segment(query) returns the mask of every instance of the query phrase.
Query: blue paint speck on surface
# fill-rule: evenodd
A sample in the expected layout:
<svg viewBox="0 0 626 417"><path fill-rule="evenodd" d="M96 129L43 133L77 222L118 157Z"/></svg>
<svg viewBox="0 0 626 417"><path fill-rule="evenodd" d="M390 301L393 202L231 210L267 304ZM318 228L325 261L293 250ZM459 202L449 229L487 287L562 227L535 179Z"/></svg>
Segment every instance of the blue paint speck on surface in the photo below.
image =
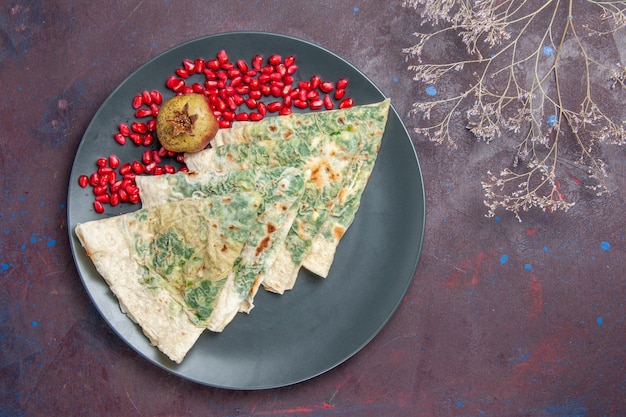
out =
<svg viewBox="0 0 626 417"><path fill-rule="evenodd" d="M508 260L508 254L503 254L500 259L500 264L505 264Z"/></svg>
<svg viewBox="0 0 626 417"><path fill-rule="evenodd" d="M545 45L542 50L544 55L548 56L552 56L553 55L555 51L553 47L548 45Z"/></svg>
<svg viewBox="0 0 626 417"><path fill-rule="evenodd" d="M356 5L353 9L353 15L356 15L359 11L359 7L356 7Z"/></svg>
<svg viewBox="0 0 626 417"><path fill-rule="evenodd" d="M33 237L32 236L29 240L31 243L35 243L37 240L37 238Z"/></svg>
<svg viewBox="0 0 626 417"><path fill-rule="evenodd" d="M549 126L554 126L558 123L558 119L557 115L553 115L555 114L548 116L547 122Z"/></svg>
<svg viewBox="0 0 626 417"><path fill-rule="evenodd" d="M428 95L430 96L434 96L437 94L437 90L436 87L432 86L427 86L425 90Z"/></svg>
<svg viewBox="0 0 626 417"><path fill-rule="evenodd" d="M532 270L532 266L529 264L525 264L524 267L525 270L528 271Z"/></svg>
<svg viewBox="0 0 626 417"><path fill-rule="evenodd" d="M53 239L49 239L47 244L49 248L50 247L55 246L56 244L56 240Z"/></svg>
<svg viewBox="0 0 626 417"><path fill-rule="evenodd" d="M608 251L611 247L610 243L606 241L602 241L600 244L600 245L603 251Z"/></svg>
<svg viewBox="0 0 626 417"><path fill-rule="evenodd" d="M502 219L498 216L497 215L494 219L496 222L500 222L501 220Z"/></svg>
<svg viewBox="0 0 626 417"><path fill-rule="evenodd" d="M36 321L32 321L32 323L31 323L33 327L37 327L38 326L38 322Z"/></svg>
<svg viewBox="0 0 626 417"><path fill-rule="evenodd" d="M11 266L11 264L4 263L0 263L0 270L3 271L7 271Z"/></svg>
<svg viewBox="0 0 626 417"><path fill-rule="evenodd" d="M544 252L548 252L549 250L550 249L546 246L544 246L543 249Z"/></svg>
<svg viewBox="0 0 626 417"><path fill-rule="evenodd" d="M596 320L598 325L601 326L603 325L603 319L601 316L596 319L598 320Z"/></svg>
<svg viewBox="0 0 626 417"><path fill-rule="evenodd" d="M461 401L457 401L456 403L457 407L461 407L462 406L462 402Z"/></svg>
<svg viewBox="0 0 626 417"><path fill-rule="evenodd" d="M396 83L399 81L398 77L393 77L393 82Z"/></svg>

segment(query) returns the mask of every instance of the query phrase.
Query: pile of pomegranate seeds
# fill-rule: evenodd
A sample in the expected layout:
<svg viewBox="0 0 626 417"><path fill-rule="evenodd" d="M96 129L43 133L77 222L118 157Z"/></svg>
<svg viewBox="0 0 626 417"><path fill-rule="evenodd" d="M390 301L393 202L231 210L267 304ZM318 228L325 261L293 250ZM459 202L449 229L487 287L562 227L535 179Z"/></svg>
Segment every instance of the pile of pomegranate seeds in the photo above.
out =
<svg viewBox="0 0 626 417"><path fill-rule="evenodd" d="M221 128L230 128L234 121L259 121L267 115L290 115L293 108L315 110L345 109L354 106L354 100L346 95L348 81L345 77L335 81L325 80L315 74L309 79L295 83L294 75L297 71L296 59L292 56L284 57L274 54L266 59L258 54L253 57L250 64L242 59L232 63L225 50L220 50L214 59L184 59L181 66L165 82L165 86L177 95L195 93L204 94ZM81 175L77 181L82 188L91 187L94 195L93 208L98 213L103 213L106 205L115 206L121 203L139 204L140 199L135 180L136 175L159 175L187 170L182 155L171 152L161 147L155 149L156 118L164 96L157 90L145 90L133 97L132 104L135 120L131 124L120 123L117 131L113 136L114 140L122 146L129 141L138 146L146 147L140 159L122 163L116 155L99 158L96 162L97 170L89 174Z"/></svg>

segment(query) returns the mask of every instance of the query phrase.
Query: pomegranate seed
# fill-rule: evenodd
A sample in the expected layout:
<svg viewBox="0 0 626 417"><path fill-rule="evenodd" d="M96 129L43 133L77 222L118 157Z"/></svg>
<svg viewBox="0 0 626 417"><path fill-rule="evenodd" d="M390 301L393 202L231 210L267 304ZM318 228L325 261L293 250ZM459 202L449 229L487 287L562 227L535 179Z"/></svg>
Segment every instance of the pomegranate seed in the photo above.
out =
<svg viewBox="0 0 626 417"><path fill-rule="evenodd" d="M348 85L348 80L345 78L340 78L336 83L336 88L339 89L346 89Z"/></svg>
<svg viewBox="0 0 626 417"><path fill-rule="evenodd" d="M323 101L325 109L330 110L334 108L334 104L331 98L328 94L325 94Z"/></svg>
<svg viewBox="0 0 626 417"><path fill-rule="evenodd" d="M264 116L259 113L255 112L251 112L249 115L249 120L254 121L258 121L262 120Z"/></svg>
<svg viewBox="0 0 626 417"><path fill-rule="evenodd" d="M132 171L132 166L130 163L126 163L122 165L119 170L120 174L125 175L126 175Z"/></svg>
<svg viewBox="0 0 626 417"><path fill-rule="evenodd" d="M135 117L138 118L143 118L149 116L153 115L152 114L151 110L147 108L141 108L135 111Z"/></svg>
<svg viewBox="0 0 626 417"><path fill-rule="evenodd" d="M154 141L154 136L151 134L147 134L145 135L144 135L142 143L143 146L148 147L152 145Z"/></svg>
<svg viewBox="0 0 626 417"><path fill-rule="evenodd" d="M249 96L253 99L258 100L262 98L262 93L258 90L254 90L256 91L250 91Z"/></svg>
<svg viewBox="0 0 626 417"><path fill-rule="evenodd" d="M331 92L334 88L334 84L331 82L322 82L319 87L322 92L327 93Z"/></svg>
<svg viewBox="0 0 626 417"><path fill-rule="evenodd" d="M97 166L101 167L105 167L108 163L108 160L105 158L98 158L96 162Z"/></svg>
<svg viewBox="0 0 626 417"><path fill-rule="evenodd" d="M189 172L189 168L187 166L183 166L179 168L178 171L181 172Z"/></svg>
<svg viewBox="0 0 626 417"><path fill-rule="evenodd" d="M151 98L153 103L159 105L162 103L163 99L162 94L157 90L152 90L150 93Z"/></svg>
<svg viewBox="0 0 626 417"><path fill-rule="evenodd" d="M290 75L286 75L283 77L283 81L285 84L292 85L294 81L294 77Z"/></svg>
<svg viewBox="0 0 626 417"><path fill-rule="evenodd" d="M282 94L282 90L279 86L275 85L273 85L270 87L271 95L273 95L275 97L280 97Z"/></svg>
<svg viewBox="0 0 626 417"><path fill-rule="evenodd" d="M197 71L196 70L195 62L189 59L185 59L181 62L183 63L183 67L186 71L189 74L193 74Z"/></svg>
<svg viewBox="0 0 626 417"><path fill-rule="evenodd" d="M123 182L123 180L117 180L110 186L110 190L112 193L116 193L121 187Z"/></svg>
<svg viewBox="0 0 626 417"><path fill-rule="evenodd" d="M106 186L100 185L95 185L92 190L94 195L96 196L104 194L108 191L107 190Z"/></svg>
<svg viewBox="0 0 626 417"><path fill-rule="evenodd" d="M287 67L287 75L293 75L297 70L298 69L297 65L294 64Z"/></svg>
<svg viewBox="0 0 626 417"><path fill-rule="evenodd" d="M161 175L165 172L164 171L163 167L157 166L155 169L154 175L157 176ZM137 197L139 197L138 194Z"/></svg>
<svg viewBox="0 0 626 417"><path fill-rule="evenodd" d="M175 74L184 79L188 78L189 77L189 73L183 68L178 68L177 70L176 68Z"/></svg>
<svg viewBox="0 0 626 417"><path fill-rule="evenodd" d="M94 210L95 212L100 214L104 212L104 207L102 203L96 200L93 203Z"/></svg>
<svg viewBox="0 0 626 417"><path fill-rule="evenodd" d="M143 164L147 165L153 161L152 155L153 155L151 150L144 150L142 154L142 160Z"/></svg>
<svg viewBox="0 0 626 417"><path fill-rule="evenodd" d="M110 200L109 202L111 206L117 206L120 202L120 197L118 193L114 193L110 195Z"/></svg>
<svg viewBox="0 0 626 417"><path fill-rule="evenodd" d="M309 102L298 99L294 99L293 101L293 105L298 108L303 109L307 108L308 107L308 103Z"/></svg>
<svg viewBox="0 0 626 417"><path fill-rule="evenodd" d="M311 89L311 87L310 82L306 81L300 81L298 84L298 88L302 90L307 90Z"/></svg>
<svg viewBox="0 0 626 417"><path fill-rule="evenodd" d="M191 86L184 86L184 87L180 92L180 93L185 94L189 94L193 93L193 90Z"/></svg>
<svg viewBox="0 0 626 417"><path fill-rule="evenodd" d="M283 107L285 107L289 108L292 106L292 102L293 100L291 96L289 95L288 95L283 98Z"/></svg>
<svg viewBox="0 0 626 417"><path fill-rule="evenodd" d="M263 102L259 102L257 106L257 110L258 112L262 117L266 115L267 109L267 105ZM252 114L250 114L250 118L252 118Z"/></svg>
<svg viewBox="0 0 626 417"><path fill-rule="evenodd" d="M158 116L159 108L154 102L150 107L151 115L156 118Z"/></svg>
<svg viewBox="0 0 626 417"><path fill-rule="evenodd" d="M345 98L339 103L339 107L340 109L344 109L352 107L354 104L354 102L352 98Z"/></svg>
<svg viewBox="0 0 626 417"><path fill-rule="evenodd" d="M233 89L234 88L240 85L243 81L242 77L240 76L234 76L236 77L232 77L230 85Z"/></svg>
<svg viewBox="0 0 626 417"><path fill-rule="evenodd" d="M292 114L292 109L288 107L284 107L280 109L279 114L279 115L284 116Z"/></svg>
<svg viewBox="0 0 626 417"><path fill-rule="evenodd" d="M316 90L312 90L307 93L306 98L310 100L317 100L319 97L319 92Z"/></svg>
<svg viewBox="0 0 626 417"><path fill-rule="evenodd" d="M260 70L262 66L263 60L263 56L258 54L254 56L252 60L252 67L256 70Z"/></svg>
<svg viewBox="0 0 626 417"><path fill-rule="evenodd" d="M185 88L186 85L184 80L182 79L177 79L177 81L173 84L172 89L173 91L177 93L181 91Z"/></svg>
<svg viewBox="0 0 626 417"><path fill-rule="evenodd" d="M343 98L345 94L345 89L339 89L339 88L335 90L334 97L335 99L339 100Z"/></svg>
<svg viewBox="0 0 626 417"><path fill-rule="evenodd" d="M284 59L284 63L285 67L289 67L293 65L295 62L295 57L293 56L288 56Z"/></svg>
<svg viewBox="0 0 626 417"><path fill-rule="evenodd" d="M114 154L111 154L109 157L109 166L114 169L116 169L120 164L120 160L118 156Z"/></svg>
<svg viewBox="0 0 626 417"><path fill-rule="evenodd" d="M168 164L166 164L163 168L165 172L165 173L170 174L174 174L176 171L174 167Z"/></svg>
<svg viewBox="0 0 626 417"><path fill-rule="evenodd" d="M231 121L222 119L223 120L219 120L219 128L226 129L226 128L230 128L232 124Z"/></svg>
<svg viewBox="0 0 626 417"><path fill-rule="evenodd" d="M147 129L147 124L142 122L141 123L137 122L133 122L131 125L131 130L134 132L142 134L147 132L148 128Z"/></svg>
<svg viewBox="0 0 626 417"><path fill-rule="evenodd" d="M93 187L97 186L100 182L100 176L96 171L89 176L89 185L91 185Z"/></svg>
<svg viewBox="0 0 626 417"><path fill-rule="evenodd" d="M86 175L80 175L78 179L78 183L81 188L86 188L89 184L89 177Z"/></svg>
<svg viewBox="0 0 626 417"><path fill-rule="evenodd" d="M228 62L229 60L229 58L225 50L220 50L217 54L217 59L220 64L223 64Z"/></svg>
<svg viewBox="0 0 626 417"><path fill-rule="evenodd" d="M247 63L243 60L241 60L241 59L237 61L237 66L239 70L243 73L245 73L248 71L248 67Z"/></svg>
<svg viewBox="0 0 626 417"><path fill-rule="evenodd" d="M133 98L132 107L135 109L137 109L142 106L143 102L142 97L141 95L137 95Z"/></svg>
<svg viewBox="0 0 626 417"><path fill-rule="evenodd" d="M175 76L173 75L169 77L168 78L165 84L167 88L172 89L173 89L176 84L177 84L179 79Z"/></svg>
<svg viewBox="0 0 626 417"><path fill-rule="evenodd" d="M120 189L118 192L119 198L121 203L122 202L127 202L128 200L128 194L124 189Z"/></svg>
<svg viewBox="0 0 626 417"><path fill-rule="evenodd" d="M110 195L108 194L102 194L95 197L95 200L101 203L106 204L110 203Z"/></svg>
<svg viewBox="0 0 626 417"><path fill-rule="evenodd" d="M144 172L149 174L153 174L156 168L157 164L155 162L151 162L147 164L146 164Z"/></svg>
<svg viewBox="0 0 626 417"><path fill-rule="evenodd" d="M147 124L149 133L150 132L152 132L156 131L156 119L150 119Z"/></svg>
<svg viewBox="0 0 626 417"><path fill-rule="evenodd" d="M161 163L161 157L160 153L162 152L156 150L152 150L152 153L151 160L158 164ZM163 156L164 156L167 154L165 153Z"/></svg>
<svg viewBox="0 0 626 417"><path fill-rule="evenodd" d="M321 109L324 105L324 104L323 100L319 99L315 99L310 102L309 107L313 110L317 110Z"/></svg>
<svg viewBox="0 0 626 417"><path fill-rule="evenodd" d="M272 54L268 59L268 63L271 65L277 65L282 61L282 57L281 56L277 54Z"/></svg>
<svg viewBox="0 0 626 417"><path fill-rule="evenodd" d="M193 83L191 87L194 93L201 93L204 91L204 87L199 83Z"/></svg>
<svg viewBox="0 0 626 417"><path fill-rule="evenodd" d="M152 97L149 92L150 91L144 90L141 94L143 103L149 106L151 103L152 105Z"/></svg>
<svg viewBox="0 0 626 417"><path fill-rule="evenodd" d="M279 111L283 106L281 102L275 101L268 104L267 105L267 111L271 112L271 113Z"/></svg>
<svg viewBox="0 0 626 417"><path fill-rule="evenodd" d="M200 58L196 58L194 62L195 68L195 72L197 73L201 73L204 69L205 63L204 59Z"/></svg>
<svg viewBox="0 0 626 417"><path fill-rule="evenodd" d="M119 126L119 131L122 135L127 136L130 134L130 129L128 125L124 123L120 123Z"/></svg>
<svg viewBox="0 0 626 417"><path fill-rule="evenodd" d="M316 89L320 87L321 81L320 77L316 75L314 75L311 77L310 88L312 89Z"/></svg>
<svg viewBox="0 0 626 417"><path fill-rule="evenodd" d="M135 145L140 145L143 143L143 139L141 135L137 133L132 133L128 136Z"/></svg>
<svg viewBox="0 0 626 417"><path fill-rule="evenodd" d="M223 112L222 116L224 121L233 121L235 117L235 116L234 112L230 110L227 110Z"/></svg>
<svg viewBox="0 0 626 417"><path fill-rule="evenodd" d="M216 59L212 59L210 60L205 62L205 68L210 69L208 70L216 71L220 69L220 64L218 60Z"/></svg>
<svg viewBox="0 0 626 417"><path fill-rule="evenodd" d="M139 194L133 194L128 196L128 201L133 204L137 204L140 202L140 198Z"/></svg>
<svg viewBox="0 0 626 417"><path fill-rule="evenodd" d="M181 163L181 164L185 162L184 159L184 154L177 154L175 158L177 162Z"/></svg>
<svg viewBox="0 0 626 417"><path fill-rule="evenodd" d="M163 147L161 147L157 152L158 156L160 157L164 157L166 156L168 151Z"/></svg>
<svg viewBox="0 0 626 417"><path fill-rule="evenodd" d="M133 161L132 166L132 171L136 174L142 174L144 170L144 168L142 164L138 161Z"/></svg>
<svg viewBox="0 0 626 417"><path fill-rule="evenodd" d="M243 112L235 115L235 120L238 121L247 121L249 120L249 116L248 113Z"/></svg>

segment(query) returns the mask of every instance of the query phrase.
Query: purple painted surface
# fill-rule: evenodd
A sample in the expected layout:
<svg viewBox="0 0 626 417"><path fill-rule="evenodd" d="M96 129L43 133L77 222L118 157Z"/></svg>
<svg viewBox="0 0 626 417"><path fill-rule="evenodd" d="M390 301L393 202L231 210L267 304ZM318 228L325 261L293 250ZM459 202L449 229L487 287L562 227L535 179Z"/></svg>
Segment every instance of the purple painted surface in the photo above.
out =
<svg viewBox="0 0 626 417"><path fill-rule="evenodd" d="M104 99L129 74L147 60L180 43L208 34L244 29L277 32L308 40L327 48L356 65L388 95L401 116L408 113L414 98L426 88L413 83L400 50L410 44L420 18L397 1L313 2L283 1L123 1L117 2L25 1L4 2L0 15L0 173L2 196L0 226L0 416L60 415L175 416L620 416L626 414L625 250L626 174L625 149L614 149L610 156L611 194L601 198L581 197L574 209L566 214L527 213L521 223L506 213L495 219L486 219L479 182L485 163L493 159L494 148L464 140L460 149L454 152L414 139L424 175L427 198L426 234L421 260L405 300L384 330L356 356L329 373L295 386L256 392L211 389L169 375L134 354L103 322L82 287L71 256L66 227L66 196L72 159L85 128ZM409 129L417 122L405 117ZM434 87L425 94L438 94Z"/></svg>

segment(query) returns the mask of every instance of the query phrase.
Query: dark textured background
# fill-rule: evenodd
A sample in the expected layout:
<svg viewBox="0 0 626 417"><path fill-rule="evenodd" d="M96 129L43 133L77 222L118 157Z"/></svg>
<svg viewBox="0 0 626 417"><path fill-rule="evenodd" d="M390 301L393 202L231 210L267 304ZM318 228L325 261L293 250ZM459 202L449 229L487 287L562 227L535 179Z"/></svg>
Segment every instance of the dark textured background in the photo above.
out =
<svg viewBox="0 0 626 417"><path fill-rule="evenodd" d="M480 182L486 168L501 163L498 145L475 144L469 136L459 138L461 145L456 152L413 138L422 167L426 190L427 223L422 254L413 282L401 306L381 333L355 357L328 373L296 386L253 392L212 389L171 376L135 354L110 329L91 304L76 271L70 251L66 225L66 197L71 164L82 134L101 103L124 78L146 61L177 44L209 34L238 30L262 30L291 35L326 47L361 69L388 96L401 115L406 115L423 87L412 82L401 49L411 45L419 19L413 10L402 8L400 1L159 1L79 2L57 1L0 1L0 157L2 192L0 243L0 416L48 415L145 416L626 416L625 247L625 148L609 149L610 195L597 199L580 192L572 212L549 215L539 211L524 214L522 223L506 212L493 219L486 218ZM404 121L410 130L417 122L408 117Z"/></svg>

